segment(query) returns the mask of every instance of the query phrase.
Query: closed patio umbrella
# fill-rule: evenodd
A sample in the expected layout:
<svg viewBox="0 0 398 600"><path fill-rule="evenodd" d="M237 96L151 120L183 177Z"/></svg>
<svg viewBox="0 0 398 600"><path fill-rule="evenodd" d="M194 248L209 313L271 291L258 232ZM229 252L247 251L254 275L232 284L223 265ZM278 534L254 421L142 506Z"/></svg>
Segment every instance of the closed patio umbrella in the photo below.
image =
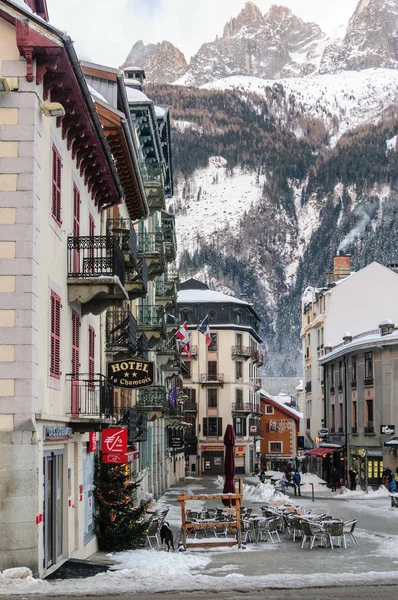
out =
<svg viewBox="0 0 398 600"><path fill-rule="evenodd" d="M227 425L224 437L225 452L224 463L224 473L225 479L223 493L236 493L234 480L235 474L235 460L234 449L236 436L232 425ZM225 506L235 505L235 500L224 499L222 501Z"/></svg>

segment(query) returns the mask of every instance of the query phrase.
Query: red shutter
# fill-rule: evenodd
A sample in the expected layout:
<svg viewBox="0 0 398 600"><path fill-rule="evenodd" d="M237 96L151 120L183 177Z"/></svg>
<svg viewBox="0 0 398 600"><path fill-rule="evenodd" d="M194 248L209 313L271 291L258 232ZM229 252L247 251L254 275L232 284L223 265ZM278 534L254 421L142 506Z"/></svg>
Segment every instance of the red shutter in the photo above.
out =
<svg viewBox="0 0 398 600"><path fill-rule="evenodd" d="M61 181L62 165L61 158L55 146L53 144L52 151L52 215L54 219L59 226L62 224L61 217Z"/></svg>
<svg viewBox="0 0 398 600"><path fill-rule="evenodd" d="M95 331L93 327L89 326L89 361L88 359L89 376L90 380L93 379L95 371Z"/></svg>
<svg viewBox="0 0 398 600"><path fill-rule="evenodd" d="M60 329L61 307L61 301L59 296L52 291L51 292L51 340L50 363L50 374L51 376L59 379L61 374L60 367Z"/></svg>
<svg viewBox="0 0 398 600"><path fill-rule="evenodd" d="M75 184L73 186L73 236L78 237L80 236L80 194L79 190Z"/></svg>
<svg viewBox="0 0 398 600"><path fill-rule="evenodd" d="M78 376L79 372L80 362L80 316L74 311L72 311L72 374Z"/></svg>
<svg viewBox="0 0 398 600"><path fill-rule="evenodd" d="M91 237L95 235L95 223L94 218L90 213L89 218L89 236L91 236Z"/></svg>

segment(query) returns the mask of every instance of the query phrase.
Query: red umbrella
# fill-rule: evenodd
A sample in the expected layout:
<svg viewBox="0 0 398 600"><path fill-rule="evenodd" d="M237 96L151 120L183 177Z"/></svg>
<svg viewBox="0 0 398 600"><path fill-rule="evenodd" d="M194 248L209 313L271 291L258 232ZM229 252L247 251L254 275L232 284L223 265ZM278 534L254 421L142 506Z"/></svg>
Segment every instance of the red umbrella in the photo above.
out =
<svg viewBox="0 0 398 600"><path fill-rule="evenodd" d="M235 476L235 462L234 449L236 436L232 425L227 425L224 437L225 452L224 465L224 473L225 479L223 493L236 493L234 478ZM235 505L235 500L224 499L222 501L225 506Z"/></svg>

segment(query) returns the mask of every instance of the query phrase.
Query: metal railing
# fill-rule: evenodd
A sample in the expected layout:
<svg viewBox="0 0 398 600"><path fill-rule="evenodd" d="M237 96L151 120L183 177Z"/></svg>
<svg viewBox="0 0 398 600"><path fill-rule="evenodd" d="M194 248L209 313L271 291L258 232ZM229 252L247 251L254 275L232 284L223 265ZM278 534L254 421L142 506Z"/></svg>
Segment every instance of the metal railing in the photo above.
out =
<svg viewBox="0 0 398 600"><path fill-rule="evenodd" d="M195 401L187 400L189 401L184 401L183 406L183 410L187 412L197 412L198 410L198 405L196 401Z"/></svg>
<svg viewBox="0 0 398 600"><path fill-rule="evenodd" d="M161 231L146 233L138 233L138 251L145 254L148 253L164 253L164 246L163 235Z"/></svg>
<svg viewBox="0 0 398 600"><path fill-rule="evenodd" d="M137 326L159 327L163 327L165 323L164 311L161 307L154 305L149 305L145 306L138 306L137 311Z"/></svg>
<svg viewBox="0 0 398 600"><path fill-rule="evenodd" d="M125 253L129 253L134 264L137 265L138 254L136 233L133 225L131 219L119 218L121 219L107 219L107 229L108 235L112 236L117 240L121 250Z"/></svg>
<svg viewBox="0 0 398 600"><path fill-rule="evenodd" d="M231 351L232 356L241 356L248 357L252 356L252 350L250 347L246 346L238 345L234 345L236 346L232 346Z"/></svg>
<svg viewBox="0 0 398 600"><path fill-rule="evenodd" d="M250 403L246 402L233 402L232 405L232 412L240 412L251 413L252 411L252 406Z"/></svg>
<svg viewBox="0 0 398 600"><path fill-rule="evenodd" d="M223 373L219 373L209 372L211 373L207 373L201 374L200 379L201 383L208 383L206 382L215 383L224 383L224 375Z"/></svg>
<svg viewBox="0 0 398 600"><path fill-rule="evenodd" d="M125 264L123 254L116 239L110 236L68 236L67 243L67 260L68 278L76 278L91 279L105 276L109 277L114 276L118 277L122 285L124 285L125 277Z"/></svg>
<svg viewBox="0 0 398 600"><path fill-rule="evenodd" d="M365 425L364 429L364 433L367 434L376 432L375 431L374 426L374 422L372 421L368 421Z"/></svg>
<svg viewBox="0 0 398 600"><path fill-rule="evenodd" d="M135 351L137 346L137 324L136 320L130 311L108 310L106 316L106 343L109 348L120 347Z"/></svg>
<svg viewBox="0 0 398 600"><path fill-rule="evenodd" d="M150 387L138 390L137 404L137 408L144 410L153 410L157 409L168 410L169 404L166 390L164 386L150 386Z"/></svg>
<svg viewBox="0 0 398 600"><path fill-rule="evenodd" d="M110 417L114 414L113 395L113 388L104 374L72 374L66 374L66 379L70 390L71 406L70 414L74 417L90 416L95 417Z"/></svg>
<svg viewBox="0 0 398 600"><path fill-rule="evenodd" d="M374 380L373 377L369 377L364 379L364 386L372 386L374 384Z"/></svg>

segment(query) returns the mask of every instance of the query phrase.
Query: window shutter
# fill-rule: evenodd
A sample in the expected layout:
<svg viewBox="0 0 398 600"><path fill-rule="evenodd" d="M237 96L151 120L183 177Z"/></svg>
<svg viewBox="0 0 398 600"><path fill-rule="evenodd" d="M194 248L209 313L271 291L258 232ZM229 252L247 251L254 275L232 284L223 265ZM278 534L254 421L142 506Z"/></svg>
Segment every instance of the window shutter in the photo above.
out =
<svg viewBox="0 0 398 600"><path fill-rule="evenodd" d="M72 372L76 380L79 374L80 362L80 319L79 314L72 310Z"/></svg>
<svg viewBox="0 0 398 600"><path fill-rule="evenodd" d="M95 370L95 331L93 327L89 326L89 358L88 363L89 373L89 377L91 380L94 376Z"/></svg>
<svg viewBox="0 0 398 600"><path fill-rule="evenodd" d="M218 419L218 437L222 437L223 434L222 429L222 419L220 416Z"/></svg>
<svg viewBox="0 0 398 600"><path fill-rule="evenodd" d="M51 338L50 361L50 375L56 378L60 378L61 371L60 370L60 328L61 306L61 301L58 295L51 291Z"/></svg>
<svg viewBox="0 0 398 600"><path fill-rule="evenodd" d="M207 436L208 434L208 429L207 424L208 426L207 418L203 418L203 436Z"/></svg>
<svg viewBox="0 0 398 600"><path fill-rule="evenodd" d="M73 190L73 236L78 237L80 236L80 193L76 185L74 183Z"/></svg>
<svg viewBox="0 0 398 600"><path fill-rule="evenodd" d="M61 217L61 189L62 169L62 165L61 158L57 150L53 144L52 151L52 215L54 219L59 226L62 224Z"/></svg>
<svg viewBox="0 0 398 600"><path fill-rule="evenodd" d="M89 218L89 236L92 237L94 236L95 232L95 224L93 216L90 213Z"/></svg>

